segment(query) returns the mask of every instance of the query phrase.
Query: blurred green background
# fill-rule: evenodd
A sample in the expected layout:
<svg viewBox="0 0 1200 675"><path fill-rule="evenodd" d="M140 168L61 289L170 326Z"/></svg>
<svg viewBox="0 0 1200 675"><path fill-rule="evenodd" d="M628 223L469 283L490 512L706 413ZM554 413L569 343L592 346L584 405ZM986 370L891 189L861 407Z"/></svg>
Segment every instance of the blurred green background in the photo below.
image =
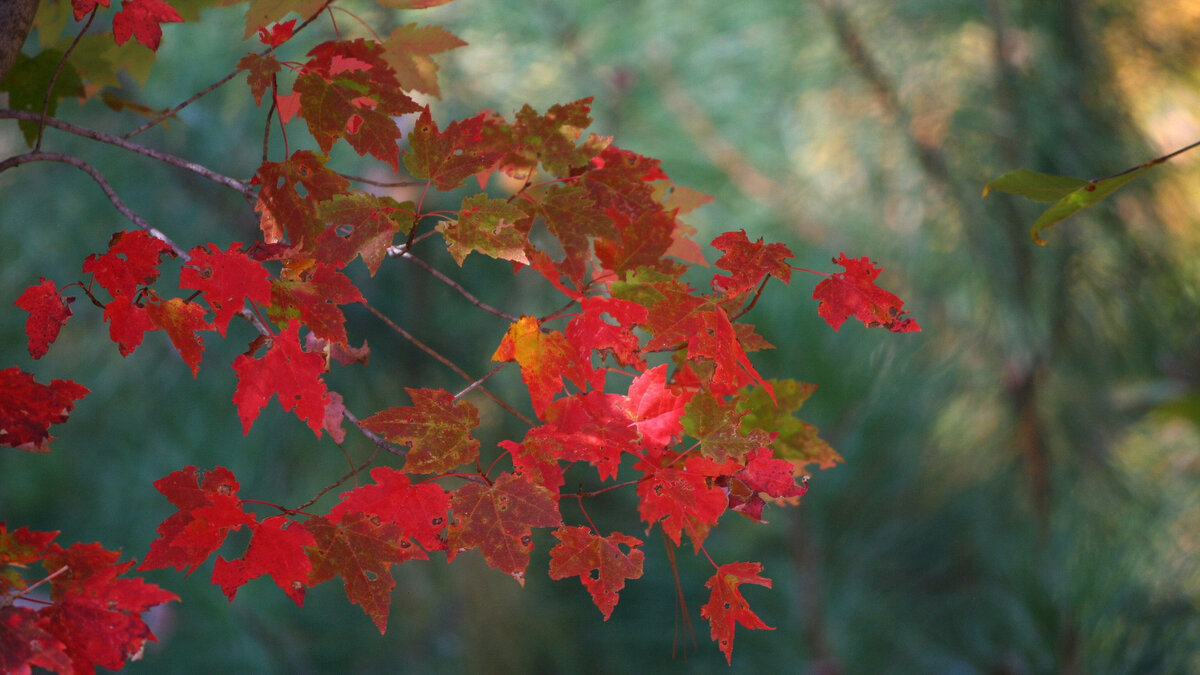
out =
<svg viewBox="0 0 1200 675"><path fill-rule="evenodd" d="M505 115L595 95L595 131L662 163L672 179L718 198L689 218L701 243L728 229L789 244L800 267L828 270L835 255L870 256L886 269L879 283L903 298L925 331L899 336L848 324L835 333L817 315L808 274L771 286L748 317L778 349L753 355L761 373L819 384L802 413L847 460L815 475L800 508L769 510L767 526L728 515L707 545L717 561L761 560L774 589L746 588L747 599L774 631L738 631L731 670L698 617L711 567L684 547L677 564L695 642L677 613L673 574L656 532L647 538L646 575L625 589L610 621L604 623L580 584L545 577L550 536L541 535L524 589L471 554L448 567L437 560L398 566L388 634L381 637L335 581L312 590L302 611L264 578L246 585L232 605L208 580L211 562L187 579L170 569L144 576L184 597L158 616L161 641L127 672L409 672L1200 673L1200 256L1200 162L1186 154L1048 233L1045 249L1028 241L1038 205L979 192L987 180L1016 167L1088 178L1112 174L1200 138L1200 6L1187 0L870 1L460 0L425 12L394 13L366 3L349 5L380 34L412 21L443 24L471 44L440 58L442 101L430 101L441 123L489 107ZM20 366L42 380L72 378L91 389L44 456L0 450L0 515L11 527L62 530L61 542L96 541L140 559L171 507L150 482L187 464L231 467L249 498L300 504L345 471L346 457L271 403L245 438L229 399L235 383L228 363L254 335L246 325L212 338L195 381L160 333L125 360L107 338L100 311L83 302L46 359L29 359L16 297L42 275L62 284L79 279L81 260L128 226L86 175L66 166L35 164L0 175L1 367ZM256 220L239 196L166 166L57 133L46 148L78 154L101 168L129 205L184 246L255 238ZM373 305L474 374L482 374L505 327L410 265L391 261L371 280L357 263L351 266ZM138 140L245 178L259 163L263 117L240 77ZM166 27L158 63L144 86L127 79L124 90L152 107L172 106L226 73L253 44L240 44L242 9L207 10L199 23ZM354 305L346 307L352 339L372 345L371 367L336 368L329 379L361 416L405 401L403 387L458 387L461 382ZM544 312L556 303L537 279L472 255L462 273L466 287L509 312ZM118 134L141 122L95 103L61 105L59 116ZM630 493L588 507L608 527L641 536ZM524 432L482 402L484 445ZM0 156L22 152L21 135L11 121L0 126ZM351 432L344 452L361 459L371 448ZM343 35L362 30L352 17L338 13ZM352 174L361 163L344 151L335 160ZM431 256L441 270L457 272L448 256ZM246 539L235 539L223 555L239 556Z"/></svg>

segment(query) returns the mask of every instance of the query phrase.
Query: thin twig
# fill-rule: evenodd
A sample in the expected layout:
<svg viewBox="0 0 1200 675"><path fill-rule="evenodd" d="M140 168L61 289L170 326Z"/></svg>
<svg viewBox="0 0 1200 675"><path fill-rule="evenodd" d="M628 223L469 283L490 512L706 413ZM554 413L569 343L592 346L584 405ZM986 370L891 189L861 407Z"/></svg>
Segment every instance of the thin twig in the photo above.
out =
<svg viewBox="0 0 1200 675"><path fill-rule="evenodd" d="M478 380L472 377L468 373L445 357L413 336L375 308L364 301L363 306L386 325L417 347L441 363L472 384L463 393L475 387L479 388L481 392L507 412L530 426L534 426L534 422L496 396L485 387L480 386L483 381L490 377L493 373L489 374Z"/></svg>
<svg viewBox="0 0 1200 675"><path fill-rule="evenodd" d="M36 122L44 120L46 125L73 134L113 145L192 172L212 181L230 188L242 194L252 203L256 193L248 184L234 178L216 172L204 166L158 150L137 144L109 134L82 127L51 117L43 117L37 113L8 109L0 109L0 119L9 118Z"/></svg>
<svg viewBox="0 0 1200 675"><path fill-rule="evenodd" d="M480 300L459 284L424 261L407 252L407 246L395 250L389 249L389 255L402 258L411 261L456 291L471 303L483 310L505 319L513 323L517 322L519 318L489 305Z"/></svg>
<svg viewBox="0 0 1200 675"><path fill-rule="evenodd" d="M426 185L426 181L403 181L391 182L377 181L365 178L342 173L339 172L338 175L349 180L378 187L392 188L393 187L414 187Z"/></svg>
<svg viewBox="0 0 1200 675"><path fill-rule="evenodd" d="M152 127L173 116L192 103L228 82L241 73L242 69L238 68L179 104L146 123L123 135L122 139L128 139ZM315 20L325 9L330 2L326 3L292 32L293 37ZM276 50L277 46L272 45L259 54L265 56L270 54Z"/></svg>
<svg viewBox="0 0 1200 675"><path fill-rule="evenodd" d="M68 164L77 168L90 175L98 184L108 199L119 212L140 228L169 245L175 253L184 261L189 261L190 257L185 250L174 242L166 235L150 224L124 204L100 171L80 158L60 153L44 152L31 152L8 158L0 163L0 173L22 164L43 161L50 161Z"/></svg>
<svg viewBox="0 0 1200 675"><path fill-rule="evenodd" d="M70 55L90 26L96 15L98 8L93 8L86 21L57 64L45 94L43 102L36 140L33 148L34 152L40 151L45 127L45 122L53 92L62 69Z"/></svg>

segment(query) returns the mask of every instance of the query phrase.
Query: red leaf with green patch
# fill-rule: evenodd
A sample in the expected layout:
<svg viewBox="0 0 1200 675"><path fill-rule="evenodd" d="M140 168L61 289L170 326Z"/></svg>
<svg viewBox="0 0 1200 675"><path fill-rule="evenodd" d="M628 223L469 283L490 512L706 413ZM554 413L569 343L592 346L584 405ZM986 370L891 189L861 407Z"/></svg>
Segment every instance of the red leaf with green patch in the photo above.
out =
<svg viewBox="0 0 1200 675"><path fill-rule="evenodd" d="M294 91L300 94L301 112L314 139L326 154L338 138L345 140L361 155L369 154L398 170L400 129L393 118L422 110L413 100L403 93L392 69L382 58L382 46L363 39L324 42L309 52L310 58L294 85Z"/></svg>
<svg viewBox="0 0 1200 675"><path fill-rule="evenodd" d="M507 200L490 198L485 194L477 194L462 200L458 220L440 223L437 228L446 241L449 252L460 266L470 252L477 251L491 257L529 265L526 250L529 246L528 235L532 222L520 208Z"/></svg>
<svg viewBox="0 0 1200 675"><path fill-rule="evenodd" d="M406 389L414 404L410 407L392 407L361 421L365 427L383 435L392 442L411 446L403 469L410 473L443 473L477 459L480 445L479 441L471 436L471 432L479 423L478 411L467 401L456 401L452 394L443 390L423 389Z"/></svg>
<svg viewBox="0 0 1200 675"><path fill-rule="evenodd" d="M360 291L350 279L327 263L319 263L314 266L310 275L300 280L282 280L271 282L271 306L268 313L271 320L282 323L298 317L316 336L344 346L349 341L344 327L345 317L338 305L364 301Z"/></svg>
<svg viewBox="0 0 1200 675"><path fill-rule="evenodd" d="M315 256L318 261L332 264L339 269L345 267L357 256L361 256L371 275L375 274L386 257L400 226L393 216L401 209L401 205L389 198L362 193L356 193L349 195L338 195L332 200L320 203L317 217L330 226L317 238Z"/></svg>
<svg viewBox="0 0 1200 675"><path fill-rule="evenodd" d="M316 544L308 548L312 569L308 585L314 586L337 576L343 577L345 591L350 601L359 605L383 634L386 630L392 588L396 585L390 569L392 565L412 558L419 549L402 549L398 544L401 537L400 527L392 523L377 523L364 513L351 513L337 523L321 517L313 517L304 522L304 527L314 536Z"/></svg>
<svg viewBox="0 0 1200 675"><path fill-rule="evenodd" d="M431 180L439 191L449 191L461 185L465 179L491 167L504 153L478 147L481 140L485 114L481 113L469 119L451 122L444 131L439 131L427 105L408 136L410 147L404 158L405 165L414 178Z"/></svg>
<svg viewBox="0 0 1200 675"><path fill-rule="evenodd" d="M552 527L561 524L557 495L547 488L535 484L522 475L504 473L491 485L470 482L460 487L450 496L455 519L448 531L448 559L452 559L462 552L478 547L489 565L512 576L522 585L532 549L532 527Z"/></svg>

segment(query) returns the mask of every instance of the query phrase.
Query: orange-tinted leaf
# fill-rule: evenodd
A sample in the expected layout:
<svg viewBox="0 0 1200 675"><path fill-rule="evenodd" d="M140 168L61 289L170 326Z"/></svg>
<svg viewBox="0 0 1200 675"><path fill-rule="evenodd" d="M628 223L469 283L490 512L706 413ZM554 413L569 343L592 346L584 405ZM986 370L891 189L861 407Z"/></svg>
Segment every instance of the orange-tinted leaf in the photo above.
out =
<svg viewBox="0 0 1200 675"><path fill-rule="evenodd" d="M463 200L458 220L440 223L437 228L446 240L449 252L460 266L471 251L478 251L493 258L504 259L527 265L526 249L529 245L528 234L532 223L520 208L506 200L489 198L486 194L475 194Z"/></svg>
<svg viewBox="0 0 1200 675"><path fill-rule="evenodd" d="M453 395L443 390L425 389L406 389L415 404L410 407L392 407L361 421L368 429L384 435L390 441L411 446L403 469L410 473L443 473L477 459L480 442L471 436L471 432L479 423L478 410L467 401L455 401Z"/></svg>
<svg viewBox="0 0 1200 675"><path fill-rule="evenodd" d="M289 520L286 516L281 515L265 519L259 523L249 523L253 535L245 555L241 558L229 562L219 555L213 569L212 582L220 587L231 602L240 587L250 580L266 574L299 606L302 606L312 566L304 548L317 544L313 535L300 524Z"/></svg>
<svg viewBox="0 0 1200 675"><path fill-rule="evenodd" d="M232 472L221 466L201 476L193 465L155 481L154 485L178 510L157 527L159 537L152 542L150 550L139 567L142 571L170 567L191 573L222 545L230 532L255 523L257 518L243 509L241 499L236 496L239 486Z"/></svg>
<svg viewBox="0 0 1200 675"><path fill-rule="evenodd" d="M492 361L516 361L521 367L522 378L529 390L534 411L539 417L555 395L563 391L564 377L583 389L593 376L590 364L578 362L576 352L560 332L542 333L536 318L525 316L511 326L492 357Z"/></svg>
<svg viewBox="0 0 1200 675"><path fill-rule="evenodd" d="M113 16L114 39L117 45L122 45L131 37L152 50L157 51L162 37L161 23L182 22L182 18L175 9L162 0L123 0L122 9Z"/></svg>
<svg viewBox="0 0 1200 675"><path fill-rule="evenodd" d="M780 243L764 244L760 237L756 242L750 242L743 229L737 232L726 232L713 240L712 244L715 248L724 251L724 255L716 262L716 266L731 272L728 276L714 275L711 284L716 291L731 297L755 289L765 276L773 276L786 283L790 280L791 268L785 261L794 256L785 245Z"/></svg>
<svg viewBox="0 0 1200 675"><path fill-rule="evenodd" d="M591 595L595 603L607 621L618 601L618 593L625 585L625 579L636 579L642 577L644 553L636 548L643 543L639 539L615 532L606 537L595 535L586 527L561 527L552 533L561 541L551 549L549 574L552 579L561 579L577 575ZM626 553L621 546L629 547Z"/></svg>
<svg viewBox="0 0 1200 675"><path fill-rule="evenodd" d="M296 281L281 280L272 282L271 293L271 305L268 315L273 320L281 323L298 317L318 337L340 344L346 344L349 340L344 327L345 317L338 305L364 301L361 293L349 278L327 263L317 263L308 279Z"/></svg>
<svg viewBox="0 0 1200 675"><path fill-rule="evenodd" d="M199 290L215 314L213 324L223 338L231 319L243 310L246 300L260 304L269 304L271 300L271 287L268 273L265 267L241 251L241 245L234 241L224 253L214 244L208 244L208 249L197 247L189 251L190 259L182 268L180 274L180 288Z"/></svg>
<svg viewBox="0 0 1200 675"><path fill-rule="evenodd" d="M32 376L15 367L0 370L0 444L37 452L49 452L48 443L53 437L48 434L48 426L65 422L76 401L88 394L89 390L72 381L55 379L48 386L37 383Z"/></svg>
<svg viewBox="0 0 1200 675"><path fill-rule="evenodd" d="M39 284L28 287L13 304L30 313L26 321L25 330L28 340L28 350L33 359L39 359L47 353L49 345L56 340L60 330L72 313L67 300L60 295L56 285L52 280L41 278Z"/></svg>
<svg viewBox="0 0 1200 675"><path fill-rule="evenodd" d="M233 396L233 402L237 406L244 433L248 433L250 427L270 398L278 394L281 407L286 411L294 410L297 417L306 422L319 439L328 399L325 383L320 379L325 367L321 355L302 351L298 338L299 324L293 320L288 328L273 336L271 346L262 358L254 359L243 353L234 359L233 367L238 376L238 386Z"/></svg>
<svg viewBox="0 0 1200 675"><path fill-rule="evenodd" d="M119 295L106 304L103 317L105 322L109 323L110 338L117 343L122 356L127 356L137 348L143 340L145 332L154 330L155 326L144 307L134 304L128 296Z"/></svg>
<svg viewBox="0 0 1200 675"><path fill-rule="evenodd" d="M562 523L556 494L520 475L504 473L491 486L473 482L463 485L452 494L451 501L455 519L449 527L447 557L452 560L461 552L478 547L489 565L512 576L522 585L532 549L532 527L553 527Z"/></svg>
<svg viewBox="0 0 1200 675"><path fill-rule="evenodd" d="M440 93L437 83L438 67L430 55L465 46L467 43L443 28L435 25L421 26L414 23L395 28L383 43L384 51L383 57L395 71L397 79L405 90L416 90L440 99Z"/></svg>
<svg viewBox="0 0 1200 675"><path fill-rule="evenodd" d="M739 588L742 583L756 584L769 588L773 585L770 579L760 576L762 565L756 562L738 562L720 566L706 584L711 590L709 602L701 608L701 616L710 620L711 636L731 664L735 628L738 623L747 628L772 630L750 609Z"/></svg>
<svg viewBox="0 0 1200 675"><path fill-rule="evenodd" d="M901 309L904 303L897 296L876 286L874 282L882 270L867 258L847 259L843 253L833 262L844 267L846 271L832 274L814 287L813 298L819 300L818 312L836 331L849 316L856 318L868 327L882 326L893 332L914 332L922 330L913 319L903 316L909 312Z"/></svg>
<svg viewBox="0 0 1200 675"><path fill-rule="evenodd" d="M451 122L444 131L439 131L427 105L409 135L409 149L404 158L405 165L414 178L432 180L439 190L448 191L457 187L467 178L492 166L503 153L479 147L485 114L481 113L469 119Z"/></svg>
<svg viewBox="0 0 1200 675"><path fill-rule="evenodd" d="M415 540L425 551L446 550L444 534L447 527L450 502L448 493L435 481L412 484L408 475L389 467L375 467L370 474L375 484L360 486L341 495L341 501L330 512L327 519L337 524L352 513L364 513L377 517L384 522L395 524L400 528L399 547L407 550ZM421 550L405 554L418 559L428 558Z"/></svg>
<svg viewBox="0 0 1200 675"><path fill-rule="evenodd" d="M396 584L390 570L391 565L412 558L420 549L402 549L398 544L401 537L400 528L392 523L377 523L364 513L351 513L337 524L316 515L304 522L304 527L315 536L316 544L308 549L312 567L309 585L314 586L336 576L342 576L346 593L351 602L358 604L373 621L382 634L386 629L392 590Z"/></svg>
<svg viewBox="0 0 1200 675"><path fill-rule="evenodd" d="M204 347L202 339L195 334L198 330L210 330L214 327L204 320L205 311L199 304L185 301L181 298L172 298L164 302L156 298L145 306L148 317L157 327L166 331L172 343L179 351L183 359L188 365L194 377L198 374L199 365Z"/></svg>

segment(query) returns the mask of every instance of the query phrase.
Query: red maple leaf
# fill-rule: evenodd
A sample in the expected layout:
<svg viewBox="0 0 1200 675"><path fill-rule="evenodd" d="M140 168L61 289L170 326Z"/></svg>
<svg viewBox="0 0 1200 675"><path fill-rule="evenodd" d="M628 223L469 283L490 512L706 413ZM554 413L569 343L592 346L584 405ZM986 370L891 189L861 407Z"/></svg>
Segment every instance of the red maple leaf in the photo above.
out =
<svg viewBox="0 0 1200 675"><path fill-rule="evenodd" d="M620 365L645 370L646 364L640 353L640 338L632 331L635 326L646 321L648 313L645 307L634 302L615 298L588 296L581 301L582 312L571 319L564 332L567 339L578 351L579 362L590 362L593 350L605 355L611 354ZM617 324L609 323L602 318L605 313L617 320Z"/></svg>
<svg viewBox="0 0 1200 675"><path fill-rule="evenodd" d="M212 325L204 320L204 309L199 304L186 301L181 298L172 298L164 302L156 297L145 308L147 316L157 327L166 331L172 343L179 351L183 359L188 365L194 377L197 376L203 350L203 341L195 334L198 330L212 330Z"/></svg>
<svg viewBox="0 0 1200 675"><path fill-rule="evenodd" d="M320 354L304 352L299 343L299 323L293 320L288 328L273 336L271 346L262 358L254 359L243 353L234 359L233 366L239 381L233 400L242 423L244 434L248 432L253 423L270 398L278 394L281 407L286 411L294 410L297 417L306 422L319 439L328 400L326 386L320 377L326 367Z"/></svg>
<svg viewBox="0 0 1200 675"><path fill-rule="evenodd" d="M121 668L126 661L139 658L146 641L155 639L142 617L143 612L153 606L179 599L176 595L137 578L121 577L134 565L133 561L119 562L119 552L105 550L98 544L77 544L64 549L52 544L41 563L44 568L58 572L50 581L52 605L39 610L39 625L63 643L75 672L91 672L96 665L115 670Z"/></svg>
<svg viewBox="0 0 1200 675"><path fill-rule="evenodd" d="M451 560L462 552L472 548L479 548L489 565L512 576L522 585L532 549L532 526L551 527L561 524L557 495L547 488L533 483L526 477L505 472L491 486L473 482L460 486L450 497L455 519L449 528L447 558Z"/></svg>
<svg viewBox="0 0 1200 675"><path fill-rule="evenodd" d="M317 515L304 522L304 527L316 538L316 543L308 549L312 567L308 585L314 586L337 576L342 576L347 596L351 602L358 604L373 621L382 634L386 629L392 591L395 581L390 570L391 565L411 559L420 549L404 549L399 546L400 527L392 523L380 523L363 513L350 513L337 524Z"/></svg>
<svg viewBox="0 0 1200 675"><path fill-rule="evenodd" d="M552 533L561 541L550 550L549 576L553 579L561 579L578 575L607 622L618 601L618 593L625 585L625 579L636 579L642 577L644 553L636 548L642 544L642 540L616 532L604 538L594 534L586 526L561 527ZM630 548L627 553L621 546Z"/></svg>
<svg viewBox="0 0 1200 675"><path fill-rule="evenodd" d="M155 326L144 307L134 303L130 298L124 295L119 295L105 305L105 310L103 316L105 322L109 323L110 338L117 343L122 356L127 356L135 350L141 343L146 332L154 330Z"/></svg>
<svg viewBox="0 0 1200 675"><path fill-rule="evenodd" d="M644 478L638 482L639 510L642 520L651 525L661 520L663 530L677 546L681 544L681 533L686 530L698 550L709 527L715 523L726 509L728 501L725 492L719 487L712 484L708 478L735 473L741 466L731 462L720 464L701 456L688 456L680 466L678 453L664 452L656 455L648 455L634 465L634 469L643 472Z"/></svg>
<svg viewBox="0 0 1200 675"><path fill-rule="evenodd" d="M414 178L432 180L439 191L449 191L461 185L465 179L490 167L502 156L503 152L479 148L485 115L481 113L469 119L451 122L444 131L439 131L437 123L433 120L427 105L409 135L409 149L404 158L405 166Z"/></svg>
<svg viewBox="0 0 1200 675"><path fill-rule="evenodd" d="M0 444L37 452L49 452L48 443L53 437L48 434L48 426L65 422L76 401L90 393L88 389L72 381L55 379L48 385L43 385L35 381L33 376L15 367L0 370Z"/></svg>
<svg viewBox="0 0 1200 675"><path fill-rule="evenodd" d="M193 465L155 481L154 486L179 510L161 523L157 529L158 535L138 569L147 570L170 567L191 573L221 546L230 532L255 523L256 517L244 510L241 499L236 496L239 486L232 472L224 467L218 467L202 476Z"/></svg>
<svg viewBox="0 0 1200 675"><path fill-rule="evenodd" d="M726 253L715 263L717 267L731 272L728 276L714 275L711 284L716 291L730 297L755 289L765 276L771 275L786 283L790 280L792 268L785 261L793 256L792 252L782 243L764 244L761 238L751 243L743 230L736 232L726 232L713 240L712 246Z"/></svg>
<svg viewBox="0 0 1200 675"><path fill-rule="evenodd" d="M39 359L47 353L49 345L56 340L60 330L72 313L68 303L74 298L64 300L53 281L41 278L39 284L28 287L13 304L30 313L26 321L25 330L28 340L28 350L33 359Z"/></svg>
<svg viewBox="0 0 1200 675"><path fill-rule="evenodd" d="M555 184L544 190L526 191L531 199L520 201L522 207L531 210L530 216L542 216L545 220L547 228L558 240L565 254L563 260L556 265L556 271L580 286L584 285L587 265L593 256L591 242L593 238L611 239L617 236L615 224L602 209L598 208L595 201L586 188L576 185Z"/></svg>
<svg viewBox="0 0 1200 675"><path fill-rule="evenodd" d="M376 484L360 486L341 495L341 501L328 513L328 519L337 524L352 513L364 513L377 517L382 521L397 525L401 532L398 544L402 549L408 549L415 540L425 551L446 550L444 535L448 523L449 495L439 484L432 482L413 484L405 473L389 467L376 467L369 473ZM414 551L412 557L422 559L428 558L422 551Z"/></svg>
<svg viewBox="0 0 1200 675"><path fill-rule="evenodd" d="M275 77L282 68L282 64L271 54L262 55L255 53L250 53L240 59L236 67L247 71L247 81L257 105L261 105L261 101L268 89L275 86ZM265 29L260 29L260 33Z"/></svg>
<svg viewBox="0 0 1200 675"><path fill-rule="evenodd" d="M414 404L410 407L393 407L362 420L364 426L387 437L389 441L412 446L403 469L410 473L441 473L477 459L480 442L471 436L471 430L479 425L479 415L475 407L467 401L456 401L452 394L443 390L423 389L406 389Z"/></svg>
<svg viewBox="0 0 1200 675"><path fill-rule="evenodd" d="M717 642L731 666L735 627L739 623L746 628L772 630L751 609L738 588L743 582L771 587L771 579L758 575L762 570L761 564L756 562L737 562L719 566L716 573L705 584L711 590L709 602L701 608L701 615L710 621L712 639Z"/></svg>
<svg viewBox="0 0 1200 675"><path fill-rule="evenodd" d="M310 58L294 85L294 91L300 94L301 112L313 137L324 152L328 152L338 138L344 139L361 155L370 154L398 171L400 129L393 118L409 113L420 112L422 108L404 93L391 68L381 57L382 47L377 43L359 39L325 42L313 48L309 53Z"/></svg>
<svg viewBox="0 0 1200 675"><path fill-rule="evenodd" d="M797 484L795 476L796 467L792 462L782 459L776 459L769 448L761 447L751 454L745 468L731 476L718 478L716 482L729 490L729 508L742 514L757 522L762 522L762 512L765 505L764 494L772 498L783 499L803 496L807 490L807 484Z"/></svg>
<svg viewBox="0 0 1200 675"><path fill-rule="evenodd" d="M893 332L914 332L922 330L914 320L903 316L909 312L901 309L904 303L895 295L875 285L874 281L882 270L867 258L847 259L843 253L833 262L844 267L846 271L832 274L814 287L813 298L819 300L818 313L837 331L844 321L852 315L868 327L882 326Z"/></svg>
<svg viewBox="0 0 1200 675"><path fill-rule="evenodd" d="M247 552L242 558L228 561L219 555L213 569L212 582L220 587L231 602L240 587L250 580L266 574L298 605L302 607L312 566L304 548L317 544L313 535L301 525L281 515L248 524L253 534Z"/></svg>
<svg viewBox="0 0 1200 675"><path fill-rule="evenodd" d="M365 301L360 291L349 278L327 263L317 263L306 278L298 280L278 280L271 283L271 306L268 313L271 319L280 323L297 317L318 337L340 344L346 344L348 340L344 324L345 317L338 305Z"/></svg>
<svg viewBox="0 0 1200 675"><path fill-rule="evenodd" d="M189 252L190 259L182 268L180 274L180 288L202 291L204 298L215 314L213 324L221 336L225 337L228 326L233 317L242 311L246 300L265 305L271 302L271 287L268 273L265 267L242 252L240 243L232 242L227 251L222 251L214 244L209 244L207 249L198 246Z"/></svg>
<svg viewBox="0 0 1200 675"><path fill-rule="evenodd" d="M597 238L594 243L596 256L605 269L612 271L620 277L633 270L645 268L677 277L682 267L665 256L673 244L679 223L673 215L666 212L655 202L648 208L631 215L617 209L609 209L606 213L615 225L615 235L610 238Z"/></svg>
<svg viewBox="0 0 1200 675"><path fill-rule="evenodd" d="M114 39L117 45L123 45L131 36L153 51L157 51L162 37L161 23L182 22L182 18L174 8L161 0L124 0L122 8L113 18L113 29Z"/></svg>
<svg viewBox="0 0 1200 675"><path fill-rule="evenodd" d="M50 671L68 675L73 672L71 660L63 643L39 625L39 614L30 608L9 605L0 607L0 673L30 673L32 667L39 667Z"/></svg>
<svg viewBox="0 0 1200 675"><path fill-rule="evenodd" d="M528 478L534 483L556 491L565 484L562 467L558 459L564 454L562 447L562 435L552 426L543 425L529 429L521 444L508 440L500 441L498 445L510 453L515 472Z"/></svg>
<svg viewBox="0 0 1200 675"><path fill-rule="evenodd" d="M543 333L535 317L525 316L511 325L492 357L493 361L515 361L520 365L522 377L529 391L535 414L540 417L555 395L563 391L565 377L583 390L595 374L589 363L577 361L577 351L571 347L562 333L555 331Z"/></svg>
<svg viewBox="0 0 1200 675"><path fill-rule="evenodd" d="M92 254L86 258L82 268L84 273L93 274L96 281L114 297L123 296L131 302L136 294L138 287L152 284L159 276L158 266L163 255L174 253L168 244L140 230L117 232L111 237L108 250L103 254Z"/></svg>
<svg viewBox="0 0 1200 675"><path fill-rule="evenodd" d="M545 436L552 437L559 443L554 453L558 459L569 461L586 461L595 466L602 480L615 477L624 453L636 454L640 448L634 422L625 409L625 398L619 395L593 391L553 401L544 409L543 416L547 423L543 428Z"/></svg>
<svg viewBox="0 0 1200 675"><path fill-rule="evenodd" d="M656 448L666 447L682 436L684 428L680 421L684 413L686 405L692 396L691 392L676 394L666 387L667 364L662 364L637 376L631 384L627 394L622 403L643 439L643 443Z"/></svg>
<svg viewBox="0 0 1200 675"><path fill-rule="evenodd" d="M261 42L269 46L278 46L282 44L292 37L296 19L293 19L286 22L277 23L271 26L269 30L266 26L259 27L258 34Z"/></svg>

